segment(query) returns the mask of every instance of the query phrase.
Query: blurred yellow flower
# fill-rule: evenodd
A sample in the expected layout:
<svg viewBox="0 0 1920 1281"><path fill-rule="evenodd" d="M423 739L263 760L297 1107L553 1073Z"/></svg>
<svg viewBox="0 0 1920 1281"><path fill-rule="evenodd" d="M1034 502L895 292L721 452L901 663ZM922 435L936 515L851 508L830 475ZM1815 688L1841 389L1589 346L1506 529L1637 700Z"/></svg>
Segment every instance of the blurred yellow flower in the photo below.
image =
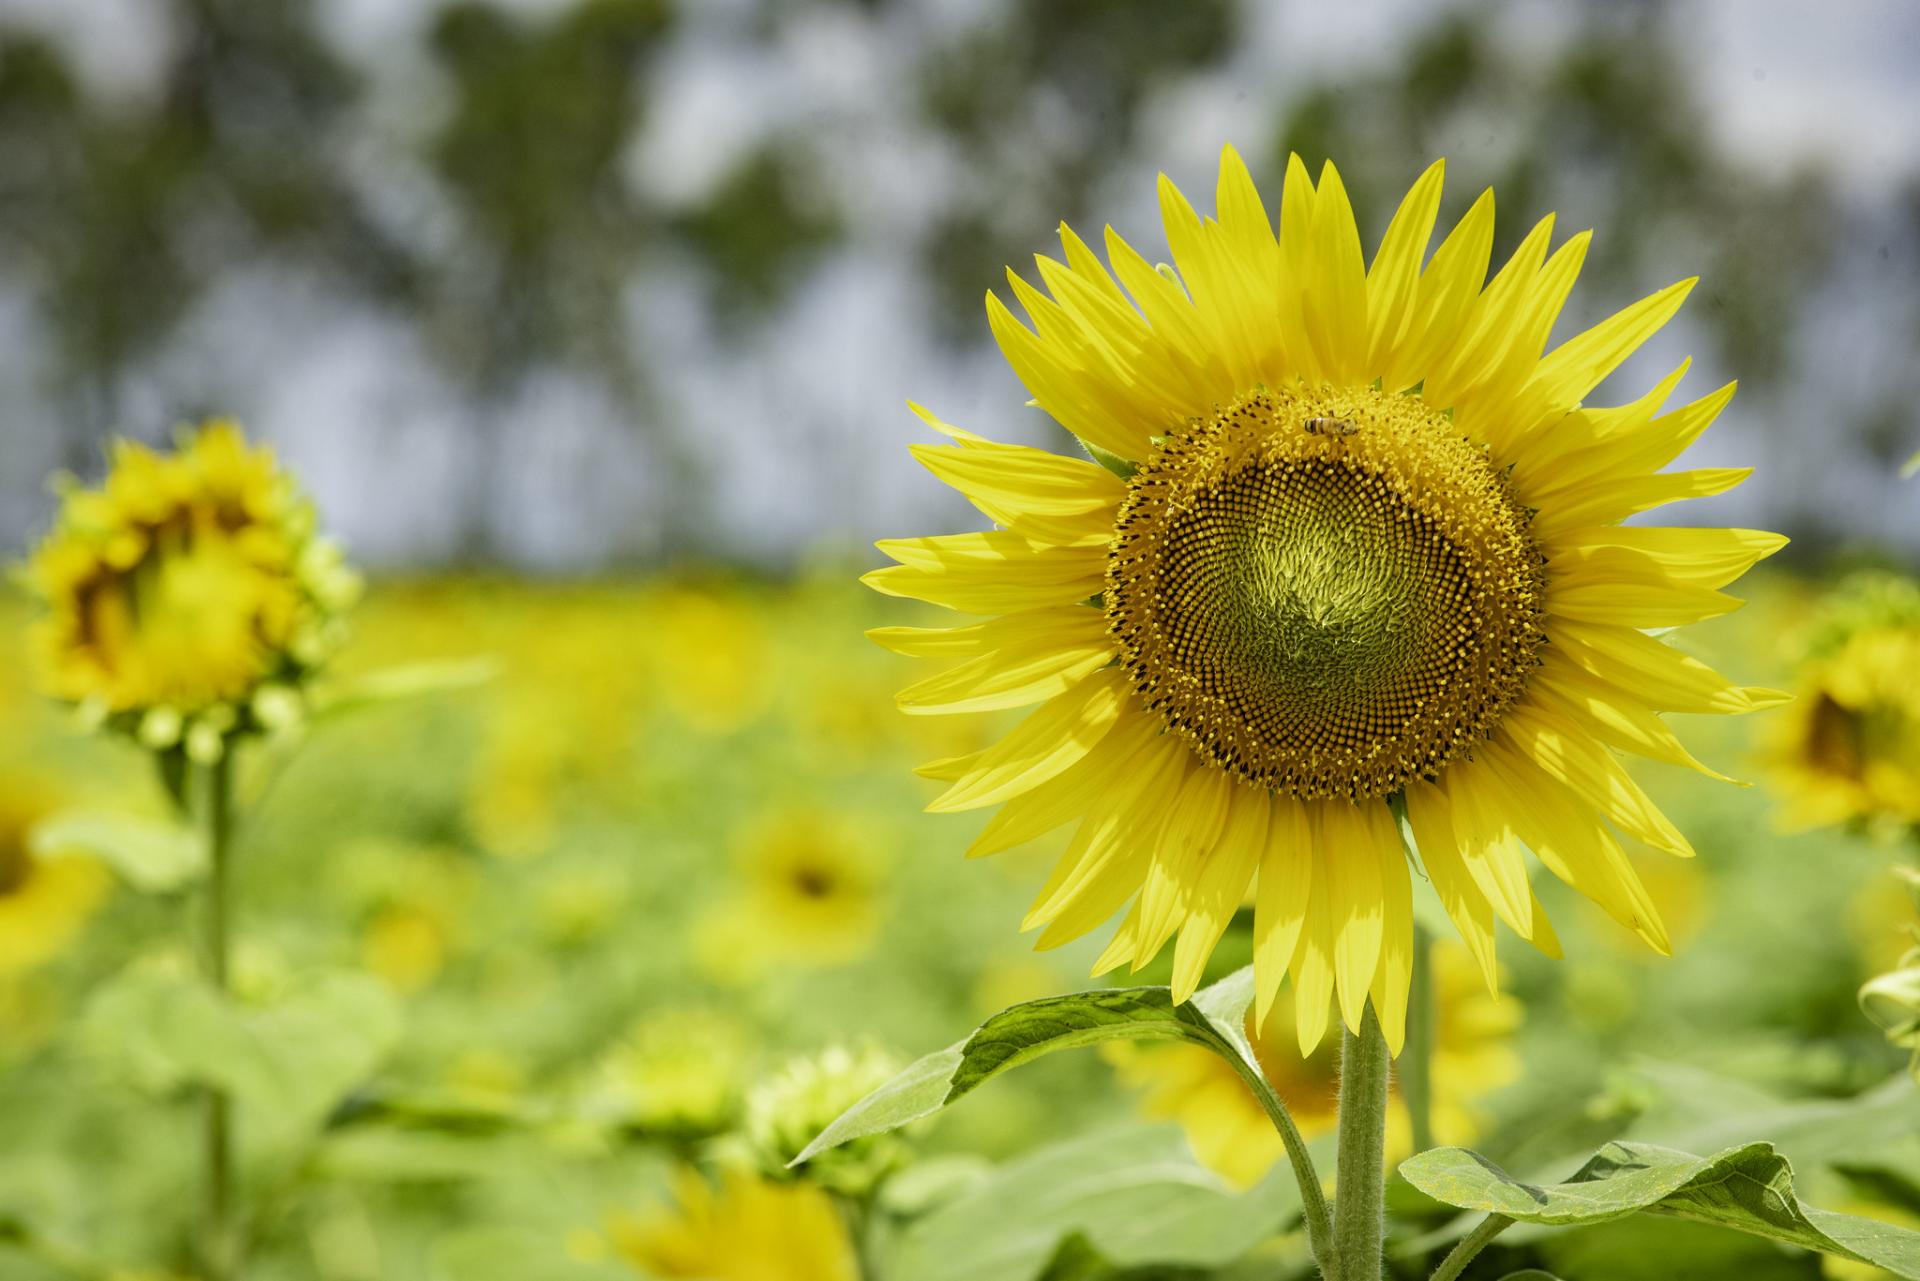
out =
<svg viewBox="0 0 1920 1281"><path fill-rule="evenodd" d="M819 1188L803 1183L775 1183L738 1169L725 1169L713 1184L694 1170L682 1168L674 1177L674 1205L646 1216L617 1216L609 1223L608 1234L622 1257L654 1277L696 1279L700 1281L859 1281L859 1272L848 1232L829 1196Z"/></svg>
<svg viewBox="0 0 1920 1281"><path fill-rule="evenodd" d="M1109 1046L1108 1055L1124 1084L1142 1091L1141 1108L1146 1115L1179 1123L1200 1161L1240 1187L1251 1187L1285 1154L1281 1140L1253 1095L1223 1059L1202 1047L1174 1043L1122 1042ZM1466 947L1447 941L1434 946L1436 1032L1432 1061L1432 1130L1438 1143L1469 1144L1479 1129L1476 1100L1517 1077L1519 1061L1509 1042L1520 1015L1517 1001L1490 996ZM1338 1064L1336 1046L1324 1041L1304 1058L1288 1033L1295 1018L1285 993L1262 1035L1250 1019L1247 1029L1268 1082L1287 1105L1304 1136L1331 1133L1337 1120ZM1388 1153L1395 1160L1411 1154L1411 1123L1396 1081L1388 1119Z"/></svg>
<svg viewBox="0 0 1920 1281"><path fill-rule="evenodd" d="M750 832L743 847L742 868L745 881L744 910L760 937L759 949L769 958L806 965L831 966L854 961L870 948L880 920L881 878L868 845L844 823L817 811L797 809L766 816Z"/></svg>
<svg viewBox="0 0 1920 1281"><path fill-rule="evenodd" d="M0 779L0 978L16 976L41 964L63 951L104 898L112 886L111 874L93 859L75 854L39 857L31 849L33 827L58 809L63 799L56 789L26 774L12 774Z"/></svg>
<svg viewBox="0 0 1920 1281"><path fill-rule="evenodd" d="M1800 699L1776 724L1767 752L1777 791L1784 800L1783 824L1796 829L1864 820L1911 828L1920 824L1920 641L1920 586L1889 575L1855 577L1835 592L1815 630L1800 676Z"/></svg>
<svg viewBox="0 0 1920 1281"><path fill-rule="evenodd" d="M654 638L654 657L660 698L683 723L699 732L720 737L740 729L764 711L772 692L768 648L759 616L732 595L718 589L669 588L656 599L648 633Z"/></svg>
<svg viewBox="0 0 1920 1281"><path fill-rule="evenodd" d="M153 746L169 746L203 714L214 734L283 716L294 685L323 660L338 637L338 616L358 590L334 546L316 536L314 510L267 449L250 447L235 423L215 421L181 435L177 451L167 455L128 441L115 445L110 473L98 489L67 485L56 525L25 566L26 583L45 609L34 630L35 655L46 692L117 718L121 728L139 728Z"/></svg>
<svg viewBox="0 0 1920 1281"><path fill-rule="evenodd" d="M436 914L411 905L397 904L380 909L368 924L362 938L362 964L401 994L412 994L425 988L440 973L446 956L447 940Z"/></svg>

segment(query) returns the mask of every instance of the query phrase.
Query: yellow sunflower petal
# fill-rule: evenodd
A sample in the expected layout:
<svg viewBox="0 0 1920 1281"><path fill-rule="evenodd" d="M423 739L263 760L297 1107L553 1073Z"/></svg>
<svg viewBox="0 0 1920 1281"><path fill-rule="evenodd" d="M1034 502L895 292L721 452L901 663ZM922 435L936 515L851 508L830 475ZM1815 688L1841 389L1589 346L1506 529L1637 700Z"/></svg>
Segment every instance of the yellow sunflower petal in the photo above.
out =
<svg viewBox="0 0 1920 1281"><path fill-rule="evenodd" d="M1226 823L1234 786L1231 776L1194 758L1187 770L1154 849L1140 894L1140 918L1133 967L1136 971L1153 958L1177 930L1190 905L1189 896L1200 877L1201 869Z"/></svg>
<svg viewBox="0 0 1920 1281"><path fill-rule="evenodd" d="M1260 857L1255 905L1256 1022L1264 1025L1295 954L1308 912L1315 860L1306 806L1289 796L1271 796L1265 844Z"/></svg>
<svg viewBox="0 0 1920 1281"><path fill-rule="evenodd" d="M1621 625L1557 622L1552 632L1556 649L1584 670L1618 686L1629 689L1650 706L1670 711L1725 714L1751 712L1779 700L1772 692L1737 686L1704 664L1659 639Z"/></svg>
<svg viewBox="0 0 1920 1281"><path fill-rule="evenodd" d="M1331 914L1337 995L1347 1027L1357 1033L1379 959L1384 927L1384 897L1376 848L1380 834L1371 812L1385 808L1374 804L1358 805L1336 800L1319 805L1321 836L1317 858L1320 875L1327 885L1326 910Z"/></svg>
<svg viewBox="0 0 1920 1281"><path fill-rule="evenodd" d="M1022 536L1005 530L914 539L883 540L875 545L900 564L868 572L860 581L884 594L907 597L975 614L1004 614L1085 600L1099 592L1104 579L1106 549L1099 547L1055 547L1036 544Z"/></svg>
<svg viewBox="0 0 1920 1281"><path fill-rule="evenodd" d="M968 858L982 857L1010 849L1040 837L1095 809L1100 798L1111 788L1111 778L1121 775L1135 756L1160 729L1155 719L1127 708L1116 723L1082 759L1048 781L1004 803L966 852Z"/></svg>
<svg viewBox="0 0 1920 1281"><path fill-rule="evenodd" d="M1783 535L1750 529L1630 526L1604 526L1563 532L1547 546L1549 576L1633 583L1662 581L1710 590L1724 587L1748 571L1754 564L1782 549L1789 540Z"/></svg>
<svg viewBox="0 0 1920 1281"><path fill-rule="evenodd" d="M1204 857L1192 887L1191 901L1176 944L1171 985L1175 1002L1189 1000L1203 977L1205 965L1246 894L1264 852L1271 805L1267 794L1262 790L1237 784L1233 789L1227 817L1217 841Z"/></svg>
<svg viewBox="0 0 1920 1281"><path fill-rule="evenodd" d="M1116 722L1126 702L1125 673L1111 668L1084 679L1080 684L1040 706L999 742L982 753L970 771L927 807L929 812L951 812L990 805L1035 788L1081 759Z"/></svg>
<svg viewBox="0 0 1920 1281"><path fill-rule="evenodd" d="M1435 161L1412 187L1393 217L1367 274L1368 357L1365 368L1370 371L1383 370L1408 331L1425 251L1433 232L1443 186L1445 161Z"/></svg>
<svg viewBox="0 0 1920 1281"><path fill-rule="evenodd" d="M1672 729L1632 691L1614 686L1584 670L1557 651L1550 654L1535 677L1534 697L1543 700L1562 717L1580 722L1594 736L1635 754L1697 771L1718 781L1736 781L1704 765L1686 749Z"/></svg>
<svg viewBox="0 0 1920 1281"><path fill-rule="evenodd" d="M1439 780L1453 824L1454 846L1467 873L1501 919L1521 937L1531 939L1534 933L1531 890L1519 838L1485 775L1468 764L1448 770Z"/></svg>
<svg viewBox="0 0 1920 1281"><path fill-rule="evenodd" d="M1550 777L1568 786L1628 835L1680 857L1693 857L1692 847L1674 825L1630 777L1610 749L1530 704L1513 708L1502 721L1499 734Z"/></svg>
<svg viewBox="0 0 1920 1281"><path fill-rule="evenodd" d="M1376 811L1375 826L1381 829L1376 836L1375 849L1378 856L1384 908L1380 961L1369 991L1390 1053L1397 1057L1404 1046L1413 960L1413 921L1411 895L1411 879L1401 837L1385 804L1376 802L1371 808Z"/></svg>
<svg viewBox="0 0 1920 1281"><path fill-rule="evenodd" d="M1101 628L1075 639L1071 633L1053 634L1003 646L905 688L895 698L900 709L910 714L939 714L988 711L1037 704L1064 692L1087 676L1111 662L1116 646ZM1083 609L1078 612L1100 620L1097 610Z"/></svg>
<svg viewBox="0 0 1920 1281"><path fill-rule="evenodd" d="M1631 515L1673 502L1716 495L1731 489L1752 475L1752 468L1711 468L1598 481L1571 487L1551 505L1540 509L1532 527L1535 537L1546 543L1568 530L1622 520Z"/></svg>
<svg viewBox="0 0 1920 1281"><path fill-rule="evenodd" d="M1419 855L1443 908L1483 972L1490 993L1499 991L1492 903L1469 872L1461 856L1450 806L1444 791L1432 783L1420 782L1408 788L1405 795L1409 818Z"/></svg>

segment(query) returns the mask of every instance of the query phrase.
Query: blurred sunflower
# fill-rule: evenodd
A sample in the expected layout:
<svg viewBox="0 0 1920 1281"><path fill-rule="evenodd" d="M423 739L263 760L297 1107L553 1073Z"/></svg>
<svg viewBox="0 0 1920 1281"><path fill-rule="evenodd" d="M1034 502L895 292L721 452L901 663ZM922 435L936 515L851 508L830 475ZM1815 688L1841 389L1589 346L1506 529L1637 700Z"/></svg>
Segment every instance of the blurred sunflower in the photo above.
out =
<svg viewBox="0 0 1920 1281"><path fill-rule="evenodd" d="M314 510L267 449L250 447L235 423L217 420L181 434L177 451L166 455L130 441L115 445L110 473L98 490L67 483L56 525L25 566L25 582L45 609L32 634L41 679L48 693L98 711L124 729L139 728L152 746L169 746L200 717L202 745L253 717L269 725L281 717L298 681L322 661L337 638L338 616L359 589L334 546L316 535Z"/></svg>
<svg viewBox="0 0 1920 1281"><path fill-rule="evenodd" d="M768 668L768 647L759 618L735 594L684 587L665 590L654 602L648 631L657 644L653 656L661 699L682 723L702 734L721 737L738 731L764 712L772 691Z"/></svg>
<svg viewBox="0 0 1920 1281"><path fill-rule="evenodd" d="M1142 1092L1141 1109L1149 1116L1179 1122L1200 1161L1243 1189L1258 1183L1285 1153L1280 1138L1256 1099L1223 1058L1197 1045L1140 1042L1114 1044L1107 1054L1123 1083ZM1434 948L1435 1035L1431 1065L1431 1125L1437 1143L1466 1145L1481 1128L1476 1104L1482 1097L1517 1078L1519 1063L1510 1041L1521 1014L1516 1001L1495 999L1488 991L1471 956L1459 944L1443 943ZM1306 1138L1332 1132L1337 1120L1338 1058L1336 1049L1326 1042L1304 1056L1280 1031L1287 1028L1288 995L1278 999L1282 1015L1263 1034L1250 1017L1247 1030L1267 1081L1282 1098ZM1387 1151L1392 1162L1412 1154L1412 1125L1396 1079L1389 1107Z"/></svg>
<svg viewBox="0 0 1920 1281"><path fill-rule="evenodd" d="M74 853L44 858L33 850L34 827L59 809L64 799L55 788L29 775L12 774L0 779L0 978L9 978L35 968L63 951L111 889L111 875L97 861Z"/></svg>
<svg viewBox="0 0 1920 1281"><path fill-rule="evenodd" d="M859 1273L851 1241L833 1202L823 1190L805 1183L775 1183L738 1169L724 1169L713 1184L694 1170L682 1168L674 1177L675 1206L644 1217L617 1216L609 1225L609 1235L617 1251L633 1265L659 1278L696 1278L700 1281L858 1281Z"/></svg>
<svg viewBox="0 0 1920 1281"><path fill-rule="evenodd" d="M1277 236L1245 167L1229 148L1220 167L1217 220L1203 221L1163 176L1160 203L1177 268L1156 268L1109 230L1108 266L1064 227L1065 262L1038 259L1047 295L1008 273L1032 329L989 296L992 332L1037 403L1085 445L1093 461L992 442L918 412L954 444L913 451L1001 528L879 544L897 564L865 577L878 590L988 617L957 628L883 627L874 639L902 653L958 661L898 696L909 713L971 713L1040 705L994 747L925 768L950 784L932 811L1002 806L970 852L989 854L1074 822L1078 831L1026 919L1048 947L1082 935L1132 903L1096 970L1148 963L1175 934L1173 989L1184 1000L1249 884L1256 884L1257 1009L1263 1022L1289 972L1302 1051L1318 1045L1335 1006L1356 1031L1370 1000L1393 1051L1401 1046L1412 958L1409 862L1389 799L1402 796L1423 865L1491 983L1495 917L1551 953L1558 943L1529 885L1525 850L1660 951L1668 937L1620 839L1687 857L1692 847L1626 772L1614 748L1700 769L1658 713L1754 711L1777 696L1737 686L1648 634L1736 608L1720 589L1785 540L1751 530L1621 527L1630 514L1732 488L1747 468L1660 473L1722 410L1733 386L1662 415L1685 364L1627 406L1585 409L1580 400L1674 314L1694 282L1679 282L1542 354L1587 249L1585 232L1548 254L1553 218L1538 223L1488 284L1494 200L1484 193L1423 267L1442 188L1438 163L1413 186L1368 267L1343 183L1329 164L1316 185L1296 157L1289 163Z"/></svg>
<svg viewBox="0 0 1920 1281"><path fill-rule="evenodd" d="M1870 574L1849 579L1826 602L1807 642L1797 705L1777 722L1768 755L1787 827L1803 828L1870 820L1898 830L1920 827L1920 662L1920 585L1892 575Z"/></svg>
<svg viewBox="0 0 1920 1281"><path fill-rule="evenodd" d="M774 815L757 824L745 842L742 863L745 880L745 912L760 937L760 948L772 958L828 967L853 961L870 949L879 921L881 879L866 844L843 823L813 810L793 810Z"/></svg>

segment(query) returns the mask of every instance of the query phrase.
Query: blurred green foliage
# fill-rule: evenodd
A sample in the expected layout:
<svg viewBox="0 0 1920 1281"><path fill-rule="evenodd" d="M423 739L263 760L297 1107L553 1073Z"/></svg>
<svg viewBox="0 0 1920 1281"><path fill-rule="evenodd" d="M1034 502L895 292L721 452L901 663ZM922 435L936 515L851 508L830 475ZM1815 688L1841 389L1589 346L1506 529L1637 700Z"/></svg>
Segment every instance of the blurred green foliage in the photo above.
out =
<svg viewBox="0 0 1920 1281"><path fill-rule="evenodd" d="M1081 986L1098 941L1034 955L1014 927L1060 840L974 864L960 858L972 824L917 812L936 788L907 767L981 746L992 725L897 715L889 697L910 664L861 645L859 629L900 615L836 570L781 586L723 576L539 586L487 579L395 581L378 587L360 613L346 675L419 660L494 657L492 684L343 714L244 762L238 872L237 1014L225 1015L184 986L192 895L127 889L80 904L54 949L27 964L0 946L0 1127L8 1136L0 1214L25 1248L0 1246L0 1275L35 1281L132 1267L184 1269L197 1156L191 1081L212 1074L238 1092L252 1276L309 1281L630 1276L613 1223L660 1212L675 1162L754 1152L741 1101L827 1046L883 1047L903 1059L936 1049L1001 1006ZM1524 1075L1487 1099L1478 1148L1516 1173L1561 1178L1601 1141L1622 1136L1705 1153L1761 1135L1778 1143L1810 1204L1889 1217L1920 1214L1920 1122L1900 1052L1857 1012L1855 988L1905 949L1912 905L1883 867L1895 852L1848 833L1779 834L1770 793L1649 768L1642 780L1699 846L1694 864L1641 860L1674 930L1677 956L1659 959L1557 883L1539 887L1567 947L1563 962L1504 945ZM1297 1235L1224 1267L1214 1218L1244 1226L1250 1205L1291 1205L1278 1182L1237 1201L1187 1158L1177 1130L1139 1130L1129 1096L1097 1054L1059 1054L988 1086L907 1139L914 1159L881 1186L873 1245L883 1259L935 1258L965 1276L963 1244L1053 1278L1300 1276ZM0 662L0 788L45 807L158 815L159 790L132 749L76 736ZM1634 1221L1549 1238L1510 1233L1489 1259L1546 1265L1568 1281L1607 1281L1673 1249L1709 1276L1756 1259L1750 1240ZM1748 610L1700 627L1691 647L1713 665L1781 684L1810 588L1777 574L1755 582ZM1682 718L1706 761L1753 778L1763 718ZM1434 1247L1411 1244L1448 1215L1399 1187L1404 1275ZM1118 1178L1171 1217L1154 1233L1095 1193ZM1768 1276L1817 1276L1817 1262L1768 1254ZM1244 921L1221 947L1217 973L1247 955ZM22 606L0 599L0 634L19 637Z"/></svg>

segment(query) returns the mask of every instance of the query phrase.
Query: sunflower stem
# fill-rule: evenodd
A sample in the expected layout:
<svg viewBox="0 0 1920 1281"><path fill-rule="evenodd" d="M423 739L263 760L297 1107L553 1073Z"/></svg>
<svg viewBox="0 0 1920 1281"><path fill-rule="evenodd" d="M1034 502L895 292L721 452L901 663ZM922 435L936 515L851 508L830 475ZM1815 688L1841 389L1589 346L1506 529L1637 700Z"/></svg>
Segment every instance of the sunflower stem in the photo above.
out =
<svg viewBox="0 0 1920 1281"><path fill-rule="evenodd" d="M1415 1153L1424 1152L1433 1146L1432 1121L1432 1063L1436 1031L1437 1010L1434 998L1431 959L1433 938L1424 927L1416 924L1414 931L1412 970L1406 1044L1397 1065L1401 1081L1401 1093L1409 1113L1412 1146Z"/></svg>
<svg viewBox="0 0 1920 1281"><path fill-rule="evenodd" d="M1490 1215L1479 1223L1448 1254L1431 1276L1430 1281L1454 1281L1489 1242L1514 1222L1511 1218L1498 1214Z"/></svg>
<svg viewBox="0 0 1920 1281"><path fill-rule="evenodd" d="M1358 1034L1343 1028L1339 1097L1336 1193L1334 1206L1332 1268L1326 1269L1329 1281L1381 1281L1383 1259L1385 1170L1384 1150L1390 1057L1371 1003L1367 1005Z"/></svg>
<svg viewBox="0 0 1920 1281"><path fill-rule="evenodd" d="M203 914L202 969L207 982L224 997L229 988L230 915L229 910L230 851L232 822L231 751L205 767L205 790L202 813L208 858ZM200 1253L207 1281L229 1281L237 1274L236 1241L233 1230L232 1100L224 1089L211 1085L204 1087L203 1149L204 1174Z"/></svg>
<svg viewBox="0 0 1920 1281"><path fill-rule="evenodd" d="M1262 1106L1281 1138L1302 1197L1302 1211L1312 1257L1324 1269L1328 1267L1332 1237L1332 1220L1321 1179L1305 1140L1287 1108L1256 1066L1236 1053L1225 1056Z"/></svg>

